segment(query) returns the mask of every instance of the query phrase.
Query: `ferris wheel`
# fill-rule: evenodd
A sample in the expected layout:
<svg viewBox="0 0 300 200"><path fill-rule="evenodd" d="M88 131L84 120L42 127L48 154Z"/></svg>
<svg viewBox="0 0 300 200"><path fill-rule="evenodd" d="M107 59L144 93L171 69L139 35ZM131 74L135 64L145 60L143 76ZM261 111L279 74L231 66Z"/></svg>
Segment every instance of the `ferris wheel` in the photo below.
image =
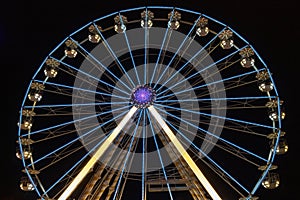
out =
<svg viewBox="0 0 300 200"><path fill-rule="evenodd" d="M226 199L253 200L259 198L259 188L274 189L279 186L279 176L276 172L275 156L288 152L288 148L281 122L285 117L284 102L280 99L271 72L254 47L229 26L202 13L177 7L149 6L118 11L91 21L69 35L50 52L32 77L21 106L18 125L17 155L22 161L24 175L21 179L20 186L23 191L35 191L37 199L50 200L62 200L73 199L84 200L159 199L175 199L214 200Z"/></svg>

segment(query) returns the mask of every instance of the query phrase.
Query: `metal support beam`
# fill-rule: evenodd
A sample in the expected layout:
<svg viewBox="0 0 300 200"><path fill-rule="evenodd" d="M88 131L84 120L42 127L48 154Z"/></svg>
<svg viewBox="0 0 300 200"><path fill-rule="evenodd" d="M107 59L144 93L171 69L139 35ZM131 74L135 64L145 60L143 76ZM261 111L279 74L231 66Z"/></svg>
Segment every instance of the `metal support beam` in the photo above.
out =
<svg viewBox="0 0 300 200"><path fill-rule="evenodd" d="M88 162L82 169L79 173L73 180L69 186L64 191L58 199L59 200L66 200L78 186L80 183L84 178L90 171L90 170L98 160L108 148L110 145L118 135L120 132L125 126L133 116L137 110L137 109L134 105L119 124L107 138L94 154L90 159Z"/></svg>
<svg viewBox="0 0 300 200"><path fill-rule="evenodd" d="M153 106L149 106L148 109L152 115L153 116L169 138L176 148L181 155L188 164L200 182L207 191L211 197L215 200L222 200L220 196L217 193L209 182L204 175L190 156L180 142L172 131L168 126L161 116Z"/></svg>

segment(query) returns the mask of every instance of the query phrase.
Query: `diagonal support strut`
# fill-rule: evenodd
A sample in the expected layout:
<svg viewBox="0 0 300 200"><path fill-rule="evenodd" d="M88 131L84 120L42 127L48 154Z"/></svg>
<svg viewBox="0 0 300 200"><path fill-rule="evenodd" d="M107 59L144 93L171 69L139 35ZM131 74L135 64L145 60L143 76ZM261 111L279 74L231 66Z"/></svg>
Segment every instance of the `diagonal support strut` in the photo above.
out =
<svg viewBox="0 0 300 200"><path fill-rule="evenodd" d="M222 200L221 198L209 182L204 175L190 156L180 142L172 131L168 126L161 116L154 107L155 106L149 106L148 109L152 115L167 135L178 151L187 163L194 173L200 182L207 191L211 197L215 200Z"/></svg>
<svg viewBox="0 0 300 200"><path fill-rule="evenodd" d="M133 106L110 135L106 139L103 143L97 150L87 163L73 180L71 183L64 191L58 199L59 200L66 200L78 186L80 183L89 172L90 170L95 164L98 160L108 148L110 145L118 135L122 129L126 126L129 121L136 112L138 108L137 107Z"/></svg>

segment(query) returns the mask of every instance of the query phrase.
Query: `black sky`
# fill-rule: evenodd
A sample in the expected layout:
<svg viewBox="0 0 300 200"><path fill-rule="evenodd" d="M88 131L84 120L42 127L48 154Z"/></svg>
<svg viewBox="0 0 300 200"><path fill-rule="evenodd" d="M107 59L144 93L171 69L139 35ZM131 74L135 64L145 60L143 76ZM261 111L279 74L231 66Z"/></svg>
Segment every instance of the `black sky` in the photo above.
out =
<svg viewBox="0 0 300 200"><path fill-rule="evenodd" d="M5 5L1 5L0 32L1 60L1 80L2 91L1 95L2 105L2 113L1 149L2 154L0 188L0 200L27 200L25 193L19 189L18 184L22 169L21 162L15 156L15 151L17 136L17 128L18 112L30 80L34 73L45 58L55 46L71 33L92 20L118 10L147 5L162 5L175 6L198 11L216 19L228 25L244 37L248 42L254 46L268 66L273 75L278 90L281 97L285 102L287 117L283 124L290 147L288 154L281 156L278 160L282 183L279 188L274 191L264 191L261 200L288 200L297 199L297 188L299 184L300 176L297 172L300 148L299 141L298 120L300 120L299 113L299 102L297 98L299 90L299 51L300 39L299 12L296 5L296 1L286 0L256 0L248 1L232 0L222 1L204 0L200 1L194 0L182 1L144 1L138 0L122 1L110 0L108 1L39 1L35 3L28 1L20 3L12 1Z"/></svg>

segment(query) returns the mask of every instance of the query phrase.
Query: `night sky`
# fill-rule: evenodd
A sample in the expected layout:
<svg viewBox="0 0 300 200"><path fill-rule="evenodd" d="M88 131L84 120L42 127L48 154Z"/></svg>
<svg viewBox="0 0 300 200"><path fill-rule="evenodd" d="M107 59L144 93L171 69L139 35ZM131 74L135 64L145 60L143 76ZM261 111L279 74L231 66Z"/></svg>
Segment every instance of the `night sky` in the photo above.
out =
<svg viewBox="0 0 300 200"><path fill-rule="evenodd" d="M2 91L1 96L2 108L1 115L2 123L1 140L2 160L1 165L0 200L29 200L24 192L20 190L18 185L22 167L21 161L16 158L15 153L17 134L17 121L19 116L18 112L30 80L41 63L55 46L71 33L92 20L118 10L147 5L161 5L176 6L201 12L228 25L240 34L255 47L271 71L281 98L285 103L287 115L283 125L286 132L289 145L289 152L285 155L278 156L279 170L281 181L280 187L273 191L261 191L261 200L288 200L297 199L297 188L299 184L300 176L297 170L300 148L298 143L300 138L298 129L299 121L299 101L296 96L299 89L298 71L300 66L298 61L300 40L299 12L296 5L296 1L268 0L263 0L242 1L238 0L218 1L209 0L193 1L142 1L138 0L122 1L111 0L107 1L90 1L45 1L36 1L39 3L12 1L5 5L1 5L0 20L1 71Z"/></svg>

